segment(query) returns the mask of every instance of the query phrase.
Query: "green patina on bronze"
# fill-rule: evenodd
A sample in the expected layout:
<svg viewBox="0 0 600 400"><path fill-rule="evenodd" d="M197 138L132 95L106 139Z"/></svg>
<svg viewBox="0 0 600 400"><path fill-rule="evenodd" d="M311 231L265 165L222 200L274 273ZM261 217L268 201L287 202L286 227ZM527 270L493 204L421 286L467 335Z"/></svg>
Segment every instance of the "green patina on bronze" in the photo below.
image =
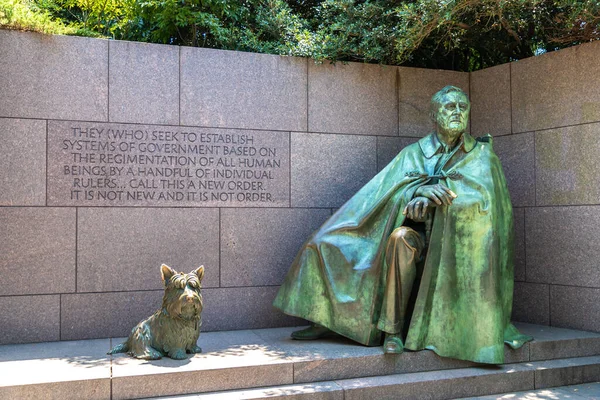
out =
<svg viewBox="0 0 600 400"><path fill-rule="evenodd" d="M423 254L422 271L410 317L401 336L404 340L404 348L412 350L430 349L442 356L484 363L504 363L504 342L516 349L533 338L520 334L510 322L513 292L513 220L510 199L501 165L493 150L491 136L475 139L465 132L470 106L467 96L458 88L446 87L435 95L432 103L436 132L403 149L388 166L379 173L334 214L305 244L297 256L273 304L288 314L304 318L365 345L374 346L382 344L383 332L377 327L387 306L383 303L388 268L385 255L387 240L395 229L417 220L415 202L421 199L426 201L427 218L425 223L428 246ZM439 205L427 198L436 184L441 184L455 195L449 205Z"/></svg>
<svg viewBox="0 0 600 400"><path fill-rule="evenodd" d="M164 264L161 267L161 275L165 285L162 307L151 316L141 322L133 328L126 341L112 348L107 354L127 353L136 358L154 360L167 356L173 359L185 359L188 353L194 354L203 352L197 344L200 333L201 321L201 313L203 309L203 301L201 293L201 284L204 274L204 266L201 266L188 274L177 272Z"/></svg>

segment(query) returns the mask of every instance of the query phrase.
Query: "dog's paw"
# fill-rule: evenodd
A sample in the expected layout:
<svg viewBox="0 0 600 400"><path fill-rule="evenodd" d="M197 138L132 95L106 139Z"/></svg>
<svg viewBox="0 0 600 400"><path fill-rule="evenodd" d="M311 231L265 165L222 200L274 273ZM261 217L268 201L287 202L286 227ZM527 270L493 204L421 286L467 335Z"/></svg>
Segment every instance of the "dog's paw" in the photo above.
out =
<svg viewBox="0 0 600 400"><path fill-rule="evenodd" d="M196 346L192 347L194 348L188 349L188 353L195 354L202 353L202 348L196 345Z"/></svg>
<svg viewBox="0 0 600 400"><path fill-rule="evenodd" d="M131 354L136 358L148 360L157 360L162 358L163 354L160 352L154 349L147 349L144 353L138 354Z"/></svg>
<svg viewBox="0 0 600 400"><path fill-rule="evenodd" d="M177 350L170 351L169 354L168 354L170 358L179 360L187 358L187 356L185 350L181 349L177 349Z"/></svg>

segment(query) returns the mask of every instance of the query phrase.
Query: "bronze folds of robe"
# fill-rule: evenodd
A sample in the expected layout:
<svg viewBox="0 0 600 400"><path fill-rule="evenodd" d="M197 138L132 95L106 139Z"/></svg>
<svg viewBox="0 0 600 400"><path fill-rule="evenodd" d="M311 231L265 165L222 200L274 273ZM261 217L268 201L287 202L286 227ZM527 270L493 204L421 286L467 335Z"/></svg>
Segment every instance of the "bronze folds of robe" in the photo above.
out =
<svg viewBox="0 0 600 400"><path fill-rule="evenodd" d="M294 261L273 304L286 313L312 321L364 345L373 346L381 344L384 331L400 329L405 340L404 347L410 350L430 349L442 356L484 363L504 363L504 342L515 348L522 346L531 337L520 334L510 322L513 291L513 223L511 203L501 165L493 150L491 136L476 141L466 132L453 155L445 152L434 133L403 149L390 163L347 202L306 242ZM422 271L416 271L421 277L397 276L403 273L390 260L400 255L388 253L402 249L388 249L391 234L398 228L408 225L402 212L418 187L440 181L459 196L448 206L437 206L433 212L427 247L423 252ZM411 315L404 315L407 298L403 298L402 289L411 279L419 284L411 289L416 297Z"/></svg>

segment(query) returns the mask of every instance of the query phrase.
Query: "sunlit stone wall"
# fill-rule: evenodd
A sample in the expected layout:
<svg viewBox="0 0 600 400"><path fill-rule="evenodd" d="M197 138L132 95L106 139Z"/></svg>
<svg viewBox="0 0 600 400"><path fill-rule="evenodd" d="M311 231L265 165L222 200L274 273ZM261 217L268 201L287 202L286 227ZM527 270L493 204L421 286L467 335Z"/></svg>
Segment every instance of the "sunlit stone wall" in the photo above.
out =
<svg viewBox="0 0 600 400"><path fill-rule="evenodd" d="M300 323L274 310L270 304L295 254L306 238L403 147L431 131L427 113L430 96L446 84L455 84L469 92L469 73L354 64L318 65L306 59L226 51L35 34L0 30L0 322L0 343L83 339L126 335L131 327L159 307L162 291L159 269L162 262L184 272L205 264L203 331L274 327Z"/></svg>
<svg viewBox="0 0 600 400"><path fill-rule="evenodd" d="M186 272L204 263L204 331L274 327L301 323L274 310L270 304L295 254L308 235L402 149L432 130L426 114L431 94L448 84L458 85L471 94L473 136L490 133L505 169L515 209L516 251L515 320L600 331L600 162L600 64L600 44L593 43L471 73L358 64L316 65L312 60L237 52L0 31L0 344L120 336L159 306L162 293L159 269L161 262Z"/></svg>
<svg viewBox="0 0 600 400"><path fill-rule="evenodd" d="M490 133L495 136L494 146L502 161L507 176L515 210L517 250L515 296L513 317L517 320L561 327L600 331L600 76L600 42L583 45L471 73L471 94L473 103L472 130L474 134Z"/></svg>

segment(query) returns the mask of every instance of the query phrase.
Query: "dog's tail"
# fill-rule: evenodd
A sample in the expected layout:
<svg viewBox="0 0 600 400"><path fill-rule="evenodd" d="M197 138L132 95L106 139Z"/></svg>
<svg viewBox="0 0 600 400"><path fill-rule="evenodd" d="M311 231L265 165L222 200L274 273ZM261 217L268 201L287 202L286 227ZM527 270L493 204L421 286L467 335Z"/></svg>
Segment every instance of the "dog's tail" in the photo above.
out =
<svg viewBox="0 0 600 400"><path fill-rule="evenodd" d="M124 342L112 348L107 354L110 354L125 353L129 351L129 347L127 342Z"/></svg>

